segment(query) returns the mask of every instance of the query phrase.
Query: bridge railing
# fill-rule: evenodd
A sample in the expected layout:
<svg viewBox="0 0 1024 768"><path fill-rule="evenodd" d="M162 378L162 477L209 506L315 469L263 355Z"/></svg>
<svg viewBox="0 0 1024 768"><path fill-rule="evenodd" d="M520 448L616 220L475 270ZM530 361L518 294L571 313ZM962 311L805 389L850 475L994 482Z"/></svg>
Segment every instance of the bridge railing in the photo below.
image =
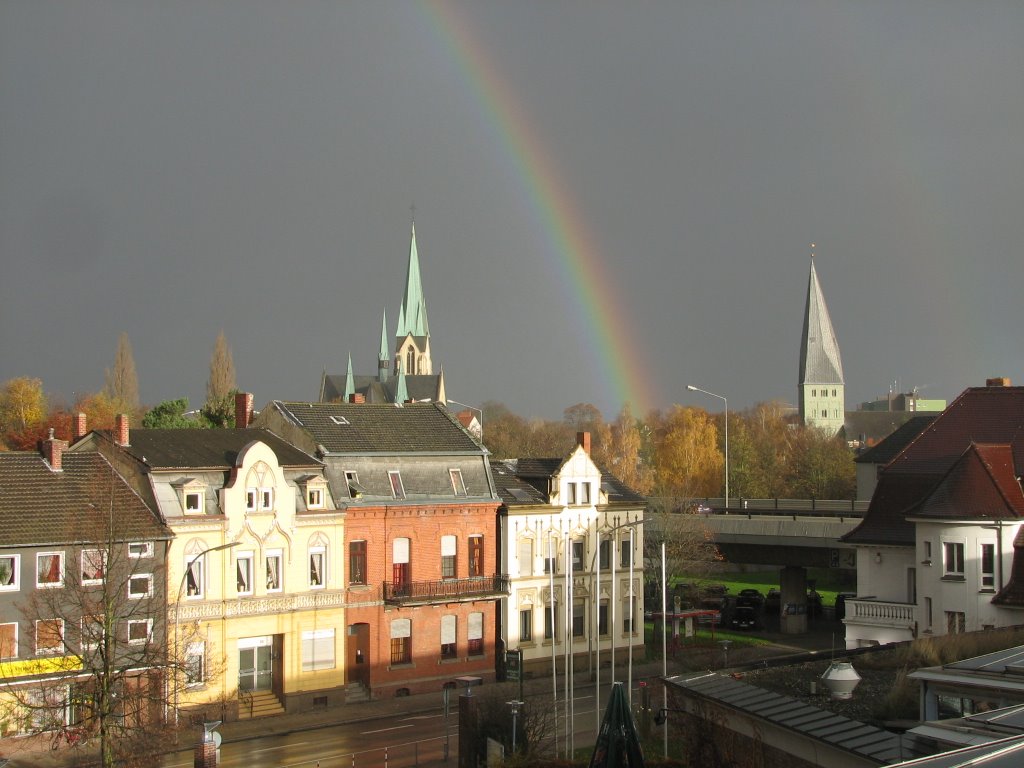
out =
<svg viewBox="0 0 1024 768"><path fill-rule="evenodd" d="M779 498L761 499L730 498L728 508L724 504L724 498L713 498L695 499L680 506L680 511L684 508L699 514L726 514L769 515L834 517L842 518L861 517L867 510L870 501L862 500L790 499ZM663 503L660 508L666 508Z"/></svg>

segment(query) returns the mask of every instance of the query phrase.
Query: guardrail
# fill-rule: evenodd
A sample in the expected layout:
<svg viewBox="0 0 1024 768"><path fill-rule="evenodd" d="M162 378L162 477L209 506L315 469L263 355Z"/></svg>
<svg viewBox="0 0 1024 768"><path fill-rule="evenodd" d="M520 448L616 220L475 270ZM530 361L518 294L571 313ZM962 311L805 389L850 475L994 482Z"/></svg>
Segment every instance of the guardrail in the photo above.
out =
<svg viewBox="0 0 1024 768"><path fill-rule="evenodd" d="M428 603L443 600L473 599L482 597L507 595L509 591L509 577L505 574L492 576L428 581L414 581L405 583L383 582L384 602L393 604Z"/></svg>

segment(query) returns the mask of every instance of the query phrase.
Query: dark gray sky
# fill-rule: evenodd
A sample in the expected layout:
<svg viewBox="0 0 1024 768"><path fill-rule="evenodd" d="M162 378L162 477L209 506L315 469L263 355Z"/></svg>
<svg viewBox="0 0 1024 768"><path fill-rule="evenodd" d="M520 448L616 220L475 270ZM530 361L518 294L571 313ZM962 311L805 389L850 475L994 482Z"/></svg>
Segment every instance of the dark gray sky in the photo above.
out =
<svg viewBox="0 0 1024 768"><path fill-rule="evenodd" d="M225 330L242 386L257 398L315 398L322 368L341 373L350 352L358 373L374 371L383 309L393 333L404 280L413 204L435 361L443 364L450 396L468 404L499 400L523 415L555 417L576 401L594 402L610 419L627 396L637 409L683 403L719 410L719 402L685 391L688 383L726 395L733 409L776 397L795 402L800 332L811 244L843 356L849 405L885 394L891 382L946 400L989 376L1006 375L1023 384L1024 270L1024 2L896 2L536 2L412 4L408 2L0 0L0 380L22 375L42 377L47 391L67 399L101 387L121 330L131 336L144 402L182 396L202 402L214 338Z"/></svg>

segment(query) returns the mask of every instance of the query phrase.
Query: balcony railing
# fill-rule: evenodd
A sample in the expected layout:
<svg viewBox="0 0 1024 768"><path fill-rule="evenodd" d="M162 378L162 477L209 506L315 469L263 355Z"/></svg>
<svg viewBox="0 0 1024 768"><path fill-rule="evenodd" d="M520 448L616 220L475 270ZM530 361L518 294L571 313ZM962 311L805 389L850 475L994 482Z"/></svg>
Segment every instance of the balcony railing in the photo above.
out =
<svg viewBox="0 0 1024 768"><path fill-rule="evenodd" d="M509 594L509 579L506 574L477 577L431 581L415 581L403 583L384 582L384 602L392 604L419 604L451 602L501 596Z"/></svg>
<svg viewBox="0 0 1024 768"><path fill-rule="evenodd" d="M893 627L912 627L915 623L916 605L907 603L883 601L871 599L855 599L847 598L845 603L846 621L861 624L869 624Z"/></svg>

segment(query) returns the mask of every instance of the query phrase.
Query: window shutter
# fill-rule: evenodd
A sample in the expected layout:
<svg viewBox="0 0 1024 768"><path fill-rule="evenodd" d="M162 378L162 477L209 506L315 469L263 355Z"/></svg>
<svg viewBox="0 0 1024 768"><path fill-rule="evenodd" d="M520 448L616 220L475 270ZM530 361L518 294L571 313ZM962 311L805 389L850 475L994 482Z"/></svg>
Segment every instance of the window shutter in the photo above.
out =
<svg viewBox="0 0 1024 768"><path fill-rule="evenodd" d="M478 640L483 638L483 612L475 612L469 614L468 621L468 640Z"/></svg>
<svg viewBox="0 0 1024 768"><path fill-rule="evenodd" d="M446 615L441 617L441 644L452 644L456 643L456 632L457 620L454 615Z"/></svg>
<svg viewBox="0 0 1024 768"><path fill-rule="evenodd" d="M393 639L406 638L411 637L411 620L407 619L396 619L391 622L390 638Z"/></svg>
<svg viewBox="0 0 1024 768"><path fill-rule="evenodd" d="M393 564L405 564L409 563L410 556L409 547L409 539L405 538L396 538L393 542Z"/></svg>
<svg viewBox="0 0 1024 768"><path fill-rule="evenodd" d="M455 556L457 553L457 538L453 535L446 535L441 537L441 556Z"/></svg>

